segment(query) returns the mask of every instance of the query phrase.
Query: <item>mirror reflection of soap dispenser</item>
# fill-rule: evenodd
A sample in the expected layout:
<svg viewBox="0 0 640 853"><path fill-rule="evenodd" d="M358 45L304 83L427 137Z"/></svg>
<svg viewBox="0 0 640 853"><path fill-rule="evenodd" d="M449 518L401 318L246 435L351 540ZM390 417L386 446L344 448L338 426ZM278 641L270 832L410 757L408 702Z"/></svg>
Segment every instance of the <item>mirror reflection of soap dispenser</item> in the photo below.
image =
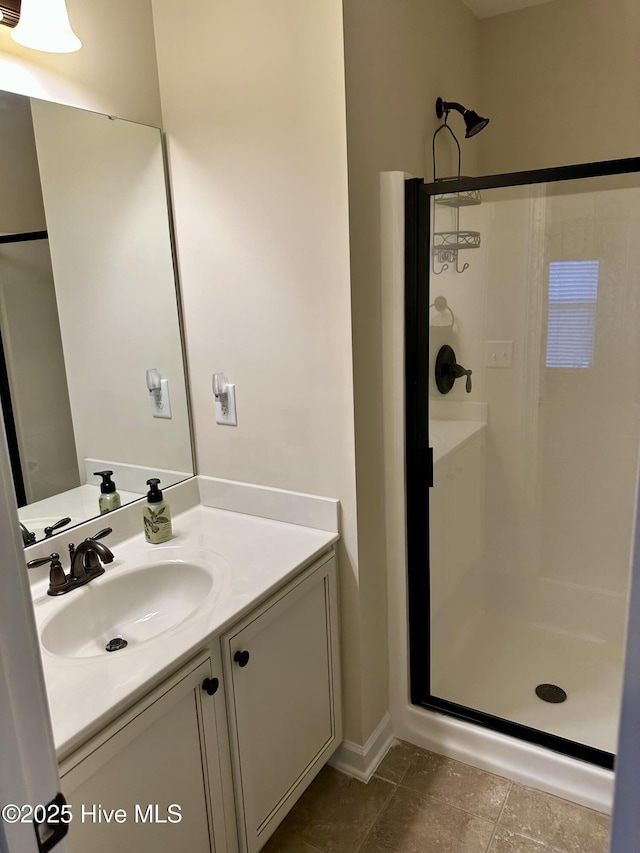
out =
<svg viewBox="0 0 640 853"><path fill-rule="evenodd" d="M150 488L147 497L147 502L143 509L144 529L146 541L152 544L160 544L172 538L171 512L168 503L164 500L162 492L158 487L161 481L157 478L152 478L146 481Z"/></svg>
<svg viewBox="0 0 640 853"><path fill-rule="evenodd" d="M94 476L102 476L102 482L100 488L101 493L99 497L99 503L100 515L121 507L121 499L119 494L116 489L116 484L111 479L114 471L108 470L103 471L94 472Z"/></svg>

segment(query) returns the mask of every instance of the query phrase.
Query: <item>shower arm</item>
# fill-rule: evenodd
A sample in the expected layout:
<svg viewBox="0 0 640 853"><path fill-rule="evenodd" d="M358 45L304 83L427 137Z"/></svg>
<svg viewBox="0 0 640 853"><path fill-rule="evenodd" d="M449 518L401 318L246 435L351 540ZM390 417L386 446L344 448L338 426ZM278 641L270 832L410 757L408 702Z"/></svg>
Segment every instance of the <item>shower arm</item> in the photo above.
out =
<svg viewBox="0 0 640 853"><path fill-rule="evenodd" d="M452 109L458 112L464 116L467 110L464 106L457 102L450 102L442 101L441 105L441 109L445 115Z"/></svg>

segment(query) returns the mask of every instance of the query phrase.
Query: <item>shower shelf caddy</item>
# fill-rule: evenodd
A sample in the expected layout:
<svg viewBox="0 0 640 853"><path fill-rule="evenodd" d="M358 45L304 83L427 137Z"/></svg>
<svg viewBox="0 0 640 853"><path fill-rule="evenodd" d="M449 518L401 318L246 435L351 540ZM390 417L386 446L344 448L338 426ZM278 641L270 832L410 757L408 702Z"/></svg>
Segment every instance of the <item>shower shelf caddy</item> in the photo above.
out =
<svg viewBox="0 0 640 853"><path fill-rule="evenodd" d="M448 207L455 210L454 229L450 231L434 231L433 235L432 254L433 258L432 271L436 276L448 270L450 264L455 264L455 272L462 273L470 266L467 262L459 269L458 262L458 252L462 250L479 248L481 240L480 232L460 229L460 208L480 205L482 201L479 189L460 192L438 194L433 197L434 205ZM461 152L459 143L457 138L447 123L446 117L444 123L438 128L434 134L432 146L434 175L434 182L451 180L452 178L437 178L435 142L437 134L442 130L447 129L456 143L458 156L457 180L461 179ZM436 262L441 265L441 269L436 270Z"/></svg>
<svg viewBox="0 0 640 853"><path fill-rule="evenodd" d="M434 196L434 202L437 204L454 208L480 205L482 201L480 191L478 190L468 190L470 191L451 193L445 193ZM457 179L460 179L460 174L458 172ZM441 179L445 181L450 179Z"/></svg>
<svg viewBox="0 0 640 853"><path fill-rule="evenodd" d="M464 263L461 269L458 265L458 252L462 250L479 248L481 241L480 231L461 230L459 226L460 222L459 212L461 207L476 206L481 204L480 191L475 191L456 193L446 193L434 196L434 204L451 208L455 210L455 223L454 230L448 231L434 231L432 251L434 262L432 266L433 273L438 275L448 269L450 264L455 264L455 268L458 273L462 273L469 267L469 263ZM438 271L435 267L436 262L442 265Z"/></svg>

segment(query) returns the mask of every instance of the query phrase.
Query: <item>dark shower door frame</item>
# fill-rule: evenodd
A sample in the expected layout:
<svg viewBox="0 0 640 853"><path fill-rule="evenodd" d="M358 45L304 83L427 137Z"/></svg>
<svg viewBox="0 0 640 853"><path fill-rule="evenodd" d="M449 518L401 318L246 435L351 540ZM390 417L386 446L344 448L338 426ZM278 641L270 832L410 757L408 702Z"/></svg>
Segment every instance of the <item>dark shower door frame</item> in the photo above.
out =
<svg viewBox="0 0 640 853"><path fill-rule="evenodd" d="M640 157L472 178L449 179L425 184L422 178L405 181L405 440L407 533L409 652L409 679L412 704L488 728L496 731L608 769L614 766L613 754L442 699L431 694L430 588L429 488L433 487L433 452L428 443L429 399L429 292L431 269L431 198L437 194L463 192L557 182L640 172Z"/></svg>

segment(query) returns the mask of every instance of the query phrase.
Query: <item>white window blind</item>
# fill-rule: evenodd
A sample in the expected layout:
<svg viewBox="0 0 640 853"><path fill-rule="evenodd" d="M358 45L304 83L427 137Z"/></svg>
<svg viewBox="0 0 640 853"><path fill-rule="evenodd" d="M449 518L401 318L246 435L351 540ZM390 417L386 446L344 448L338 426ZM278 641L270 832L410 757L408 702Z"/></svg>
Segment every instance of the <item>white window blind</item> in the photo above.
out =
<svg viewBox="0 0 640 853"><path fill-rule="evenodd" d="M586 261L561 261L549 262L549 294L546 366L553 368L587 368L593 365L595 338L595 326L599 265L598 260Z"/></svg>

